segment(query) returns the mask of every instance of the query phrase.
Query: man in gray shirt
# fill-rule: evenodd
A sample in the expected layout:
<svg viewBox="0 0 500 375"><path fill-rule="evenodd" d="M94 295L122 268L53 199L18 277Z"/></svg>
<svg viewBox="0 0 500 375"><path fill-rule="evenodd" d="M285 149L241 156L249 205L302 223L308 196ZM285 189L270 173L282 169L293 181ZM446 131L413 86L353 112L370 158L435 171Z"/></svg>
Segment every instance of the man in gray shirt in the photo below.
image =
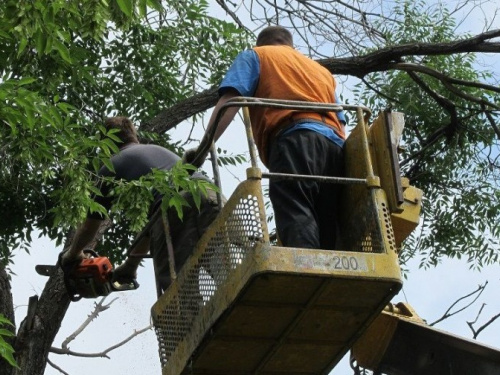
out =
<svg viewBox="0 0 500 375"><path fill-rule="evenodd" d="M154 169L169 170L181 159L176 154L160 146L148 144L140 144L133 124L127 117L112 117L105 120L106 130L115 129L119 130L116 134L122 143L118 144L119 152L110 158L115 171L111 171L104 165L99 172L100 176L132 181L150 173ZM167 213L174 252L175 265L177 273L192 253L196 244L201 236L216 217L219 212L216 193L209 188L207 196L202 195L199 211L195 205L192 195L187 192L181 193L188 203L190 207L184 207L182 222L179 218L175 209L169 209ZM156 277L163 292L171 283L165 233L161 215L152 226L150 237L146 236L134 247L133 254L141 255L151 251L155 267ZM70 247L62 256L61 261L63 268L76 264L83 258L83 251L93 242L104 217L98 213L89 213L84 223L78 227ZM122 265L115 269L114 276L117 281L127 281L135 278L137 269L141 261L141 257L129 257ZM108 195L111 188L110 184L102 184L101 189L102 196L96 196L94 200L109 210L112 206L114 197ZM162 197L156 192L155 200L150 208L150 214L159 206ZM195 172L191 178L208 180L203 174Z"/></svg>

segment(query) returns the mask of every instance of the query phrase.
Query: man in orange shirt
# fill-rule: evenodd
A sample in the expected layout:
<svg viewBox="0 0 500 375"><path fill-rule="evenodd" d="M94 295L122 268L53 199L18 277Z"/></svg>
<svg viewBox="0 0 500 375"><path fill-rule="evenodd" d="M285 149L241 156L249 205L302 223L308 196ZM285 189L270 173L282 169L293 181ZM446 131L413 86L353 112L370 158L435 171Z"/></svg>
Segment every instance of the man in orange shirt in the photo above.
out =
<svg viewBox="0 0 500 375"><path fill-rule="evenodd" d="M322 103L336 103L336 81L327 69L294 49L292 34L282 26L266 27L258 36L255 49L240 52L219 87L220 98L210 120L209 127L213 125L218 109L229 100L237 96L249 96L263 98L304 101ZM253 132L261 160L271 172L328 176L341 176L343 172L343 145L345 137L345 118L342 112L334 113L298 112L293 110L256 107L250 109ZM274 209L278 235L284 246L310 248L335 249L338 185L308 181L271 180L269 193ZM234 117L238 108L229 108L219 122L215 137L217 141Z"/></svg>

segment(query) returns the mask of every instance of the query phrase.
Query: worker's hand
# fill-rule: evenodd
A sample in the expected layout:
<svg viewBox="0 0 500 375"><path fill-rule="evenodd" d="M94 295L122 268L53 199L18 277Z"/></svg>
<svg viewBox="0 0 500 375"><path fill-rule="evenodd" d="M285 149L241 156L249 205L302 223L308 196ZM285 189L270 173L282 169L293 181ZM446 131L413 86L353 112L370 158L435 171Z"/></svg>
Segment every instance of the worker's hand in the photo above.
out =
<svg viewBox="0 0 500 375"><path fill-rule="evenodd" d="M59 254L59 264L65 274L66 273L71 272L75 268L81 263L83 259L90 257L89 253L84 250L76 253L69 250L65 250Z"/></svg>
<svg viewBox="0 0 500 375"><path fill-rule="evenodd" d="M120 284L128 284L137 278L137 270L138 266L134 266L126 261L123 264L115 268L113 272L113 282Z"/></svg>
<svg viewBox="0 0 500 375"><path fill-rule="evenodd" d="M192 164L196 155L197 149L198 148L192 148L187 150L186 150L182 157L182 162L185 164Z"/></svg>

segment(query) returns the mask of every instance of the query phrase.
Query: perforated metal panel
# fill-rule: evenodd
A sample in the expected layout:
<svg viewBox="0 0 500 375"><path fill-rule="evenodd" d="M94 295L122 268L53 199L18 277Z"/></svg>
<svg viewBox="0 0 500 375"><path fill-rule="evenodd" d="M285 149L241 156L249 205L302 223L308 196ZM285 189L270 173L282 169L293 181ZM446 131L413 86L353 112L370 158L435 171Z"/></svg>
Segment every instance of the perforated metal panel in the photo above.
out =
<svg viewBox="0 0 500 375"><path fill-rule="evenodd" d="M348 185L342 189L340 203L340 235L341 241L340 248L348 251L378 253L383 253L388 250L396 251L396 244L391 221L391 217L385 193L381 188L370 188L360 185ZM363 130L358 125L345 142L345 158L347 177L354 178L366 178L368 171L366 159L359 156L363 154L360 132Z"/></svg>
<svg viewBox="0 0 500 375"><path fill-rule="evenodd" d="M288 374L322 374L333 366L346 352L359 332L363 330L400 288L400 277L389 214L381 189L364 189L368 199L365 206L374 215L366 218L366 228L370 228L369 235L358 245L366 251L356 252L296 249L270 246L264 215L264 206L260 190L260 181L248 180L239 186L223 210L221 215L202 238L193 256L184 267L178 278L151 309L159 344L159 353L164 375L183 374L232 374L236 371L267 375L273 373L275 367L286 368ZM300 359L300 366L293 364L292 358Z"/></svg>
<svg viewBox="0 0 500 375"><path fill-rule="evenodd" d="M341 225L339 251L277 247L270 245L261 190L260 181L256 172L251 179L243 182L232 195L220 215L198 243L193 256L189 259L171 286L152 308L152 316L158 338L160 358L164 375L193 374L197 375L252 374L270 375L279 372L289 374L327 374L402 285L397 258L396 245L389 208L384 191L375 184L369 186L351 185L342 191L340 219ZM362 124L354 130L346 143L346 169L349 177L364 179L372 175Z"/></svg>
<svg viewBox="0 0 500 375"><path fill-rule="evenodd" d="M197 324L208 328L210 321L200 321L199 311L201 307L208 303L219 287L225 283L228 275L238 267L246 258L250 250L254 248L256 244L269 241L265 219L263 215L264 207L260 187L260 182L249 180L241 184L227 203L217 219L203 236L198 244L194 254L179 273L178 278L167 292L169 297L164 296L153 308L152 313L159 344L160 359L163 366L172 359L173 353L187 345L186 338L195 325L195 317L199 318Z"/></svg>

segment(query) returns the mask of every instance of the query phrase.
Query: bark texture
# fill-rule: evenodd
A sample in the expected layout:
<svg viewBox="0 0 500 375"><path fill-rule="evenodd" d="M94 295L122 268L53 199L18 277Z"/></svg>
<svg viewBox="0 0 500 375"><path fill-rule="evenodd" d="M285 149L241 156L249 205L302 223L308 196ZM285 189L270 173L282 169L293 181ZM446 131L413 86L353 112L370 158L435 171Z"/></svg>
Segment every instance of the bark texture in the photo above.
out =
<svg viewBox="0 0 500 375"><path fill-rule="evenodd" d="M13 301L11 290L10 278L3 265L0 264L0 314L4 315L8 319L15 325ZM4 360L0 358L0 374L10 374L12 367ZM3 326L2 328L12 330L10 331L14 332L14 327ZM12 345L14 341L13 339L5 338L6 341Z"/></svg>

